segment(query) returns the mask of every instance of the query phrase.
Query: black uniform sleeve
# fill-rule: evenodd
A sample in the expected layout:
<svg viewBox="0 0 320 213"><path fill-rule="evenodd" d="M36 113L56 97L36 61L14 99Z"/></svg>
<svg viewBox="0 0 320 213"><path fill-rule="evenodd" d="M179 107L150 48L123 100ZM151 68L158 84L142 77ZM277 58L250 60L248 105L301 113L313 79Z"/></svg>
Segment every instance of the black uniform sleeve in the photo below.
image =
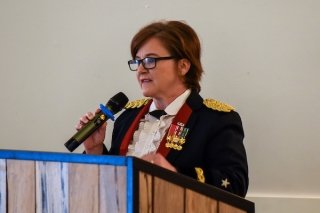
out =
<svg viewBox="0 0 320 213"><path fill-rule="evenodd" d="M203 140L207 139L204 146L201 162L191 167L187 166L181 166L177 168L179 172L199 180L199 181L204 182L233 193L243 197L245 196L248 188L248 169L246 153L243 143L244 133L240 117L237 112L231 111L233 112L225 113L221 112L214 122L207 122L208 128L204 128L204 132L200 133L207 136L205 137L198 137Z"/></svg>

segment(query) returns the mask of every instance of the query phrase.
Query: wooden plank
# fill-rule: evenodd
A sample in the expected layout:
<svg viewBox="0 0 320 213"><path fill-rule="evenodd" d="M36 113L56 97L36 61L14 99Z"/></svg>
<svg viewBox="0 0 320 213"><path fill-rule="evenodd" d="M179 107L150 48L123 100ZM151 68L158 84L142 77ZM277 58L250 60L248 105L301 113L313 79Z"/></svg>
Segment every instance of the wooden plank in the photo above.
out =
<svg viewBox="0 0 320 213"><path fill-rule="evenodd" d="M246 213L246 211L232 206L223 202L218 202L218 205L219 213Z"/></svg>
<svg viewBox="0 0 320 213"><path fill-rule="evenodd" d="M6 212L6 196L7 198L6 189L6 160L2 159L0 159L0 212Z"/></svg>
<svg viewBox="0 0 320 213"><path fill-rule="evenodd" d="M21 212L23 207L23 212L30 213L34 213L36 208L35 201L35 161L13 160L7 160L7 178L8 184L7 182L8 192L8 213L14 212Z"/></svg>
<svg viewBox="0 0 320 213"><path fill-rule="evenodd" d="M36 161L36 191L37 213L48 212L53 212L68 213L68 166L66 163L56 162L52 162Z"/></svg>
<svg viewBox="0 0 320 213"><path fill-rule="evenodd" d="M218 211L217 206L218 208L218 202L212 198L206 196L194 191L187 189L186 190L186 213L202 212L211 213L217 213Z"/></svg>
<svg viewBox="0 0 320 213"><path fill-rule="evenodd" d="M153 190L152 187L152 177L151 175L140 171L139 174L139 212L142 213L152 213L152 204L153 206L152 199Z"/></svg>
<svg viewBox="0 0 320 213"><path fill-rule="evenodd" d="M126 213L127 197L127 168L122 166L100 165L100 200L100 213L115 213L113 212L122 213Z"/></svg>
<svg viewBox="0 0 320 213"><path fill-rule="evenodd" d="M99 211L99 165L70 163L69 166L69 213L98 213Z"/></svg>
<svg viewBox="0 0 320 213"><path fill-rule="evenodd" d="M185 206L184 197L184 192L185 194L184 188L164 180L160 178L154 177L154 183L153 187L154 187L153 201L154 213L164 213L162 212L170 213L183 213L184 211L184 204Z"/></svg>

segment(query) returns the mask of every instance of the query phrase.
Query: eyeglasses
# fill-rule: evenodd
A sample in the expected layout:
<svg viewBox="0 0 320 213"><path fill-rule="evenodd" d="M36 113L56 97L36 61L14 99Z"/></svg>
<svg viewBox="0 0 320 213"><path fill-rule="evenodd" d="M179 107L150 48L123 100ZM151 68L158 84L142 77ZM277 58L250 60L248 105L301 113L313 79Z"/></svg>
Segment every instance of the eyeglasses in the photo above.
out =
<svg viewBox="0 0 320 213"><path fill-rule="evenodd" d="M137 59L129 60L128 63L129 67L131 71L137 71L138 68L141 63L145 69L152 69L156 67L156 62L160 60L166 60L173 59L177 58L173 56L168 56L166 57L160 57L156 58L152 57L146 57L143 59Z"/></svg>

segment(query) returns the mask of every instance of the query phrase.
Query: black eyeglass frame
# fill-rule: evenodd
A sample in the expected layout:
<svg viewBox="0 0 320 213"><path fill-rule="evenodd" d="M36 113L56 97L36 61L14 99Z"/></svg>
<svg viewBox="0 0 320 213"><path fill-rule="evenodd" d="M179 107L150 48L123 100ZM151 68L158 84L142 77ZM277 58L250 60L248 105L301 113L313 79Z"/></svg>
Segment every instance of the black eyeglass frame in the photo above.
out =
<svg viewBox="0 0 320 213"><path fill-rule="evenodd" d="M140 64L142 64L142 66L146 69L154 69L156 67L157 61L164 60L177 59L177 57L173 56L168 56L164 57L146 57L142 59L133 59L128 61L128 65L130 70L133 71L137 71ZM154 61L154 66L150 67L146 67L145 64L146 64L145 61L147 59L153 59ZM132 69L130 65L133 64L137 65L137 68L136 69Z"/></svg>

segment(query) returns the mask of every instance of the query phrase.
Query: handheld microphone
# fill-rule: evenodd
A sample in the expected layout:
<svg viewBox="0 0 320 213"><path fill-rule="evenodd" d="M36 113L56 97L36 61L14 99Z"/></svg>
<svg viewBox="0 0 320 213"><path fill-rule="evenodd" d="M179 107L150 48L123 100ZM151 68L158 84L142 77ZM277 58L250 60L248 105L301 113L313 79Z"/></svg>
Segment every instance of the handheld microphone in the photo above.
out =
<svg viewBox="0 0 320 213"><path fill-rule="evenodd" d="M94 118L87 123L76 133L64 144L69 151L72 152L84 141L96 130L106 122L109 118L113 120L114 120L114 116L113 115L117 113L123 109L126 104L127 104L128 100L127 96L121 92L119 92L119 93L115 95L107 102L105 106L101 104L100 105L100 112L96 114Z"/></svg>

